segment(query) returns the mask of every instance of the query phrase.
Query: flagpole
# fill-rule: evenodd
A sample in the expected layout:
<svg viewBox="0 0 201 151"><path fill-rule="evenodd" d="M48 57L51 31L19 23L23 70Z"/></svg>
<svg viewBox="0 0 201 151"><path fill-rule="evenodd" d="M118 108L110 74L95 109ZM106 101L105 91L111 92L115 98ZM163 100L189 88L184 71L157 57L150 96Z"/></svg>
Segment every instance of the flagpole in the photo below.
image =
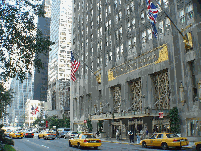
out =
<svg viewBox="0 0 201 151"><path fill-rule="evenodd" d="M91 68L88 67L88 65L82 60L81 60L85 65L85 67L86 65L89 70L90 69L90 70L95 76L96 77L98 76L93 72ZM79 57L79 55L77 53L73 52L75 54Z"/></svg>
<svg viewBox="0 0 201 151"><path fill-rule="evenodd" d="M183 34L175 24L169 16L164 10L162 10L160 5L156 2L160 8L165 14L166 16L171 22L178 31L184 40L187 40L184 36Z"/></svg>

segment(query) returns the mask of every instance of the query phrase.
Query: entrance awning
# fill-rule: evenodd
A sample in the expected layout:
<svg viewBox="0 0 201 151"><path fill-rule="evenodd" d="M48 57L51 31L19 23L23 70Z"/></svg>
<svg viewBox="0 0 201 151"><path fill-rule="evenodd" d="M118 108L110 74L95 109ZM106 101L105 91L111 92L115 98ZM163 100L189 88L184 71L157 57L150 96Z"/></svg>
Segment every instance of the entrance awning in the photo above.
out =
<svg viewBox="0 0 201 151"><path fill-rule="evenodd" d="M102 118L97 118L99 119L90 119L93 120L106 120Z"/></svg>
<svg viewBox="0 0 201 151"><path fill-rule="evenodd" d="M76 125L80 124L84 124L84 122L75 122L72 124L78 124Z"/></svg>

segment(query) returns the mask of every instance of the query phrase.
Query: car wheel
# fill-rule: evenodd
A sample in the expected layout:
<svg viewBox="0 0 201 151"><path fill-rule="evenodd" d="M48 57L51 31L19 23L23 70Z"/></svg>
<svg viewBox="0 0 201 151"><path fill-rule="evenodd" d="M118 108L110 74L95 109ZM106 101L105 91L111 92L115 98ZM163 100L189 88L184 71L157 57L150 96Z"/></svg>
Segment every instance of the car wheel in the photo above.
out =
<svg viewBox="0 0 201 151"><path fill-rule="evenodd" d="M53 141L55 138L52 138Z"/></svg>
<svg viewBox="0 0 201 151"><path fill-rule="evenodd" d="M146 148L147 147L146 142L142 142L142 148Z"/></svg>
<svg viewBox="0 0 201 151"><path fill-rule="evenodd" d="M69 147L72 147L72 145L70 141L69 142Z"/></svg>
<svg viewBox="0 0 201 151"><path fill-rule="evenodd" d="M197 151L201 151L201 145L199 143L196 147L196 149Z"/></svg>
<svg viewBox="0 0 201 151"><path fill-rule="evenodd" d="M180 147L176 147L176 149L181 150L182 147L178 146Z"/></svg>
<svg viewBox="0 0 201 151"><path fill-rule="evenodd" d="M38 138L39 139L40 139L39 135Z"/></svg>
<svg viewBox="0 0 201 151"><path fill-rule="evenodd" d="M162 143L162 145L161 146L163 150L169 149L168 148L168 147L167 143Z"/></svg>
<svg viewBox="0 0 201 151"><path fill-rule="evenodd" d="M98 147L94 147L94 149L98 149Z"/></svg>
<svg viewBox="0 0 201 151"><path fill-rule="evenodd" d="M66 137L63 138L66 139Z"/></svg>
<svg viewBox="0 0 201 151"><path fill-rule="evenodd" d="M77 147L78 145L78 149L81 149L80 143L78 143Z"/></svg>

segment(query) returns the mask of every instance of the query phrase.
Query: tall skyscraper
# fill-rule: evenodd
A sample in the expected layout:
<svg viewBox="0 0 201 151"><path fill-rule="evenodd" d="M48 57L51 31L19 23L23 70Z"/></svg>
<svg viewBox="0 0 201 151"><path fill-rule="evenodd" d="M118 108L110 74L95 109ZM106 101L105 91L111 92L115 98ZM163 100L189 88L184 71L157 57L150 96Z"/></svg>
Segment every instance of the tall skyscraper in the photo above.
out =
<svg viewBox="0 0 201 151"><path fill-rule="evenodd" d="M21 126L24 124L25 120L25 104L28 98L29 99L33 100L34 86L34 70L32 70L32 75L28 73L26 73L26 80L25 78L22 84L19 80L15 79L12 80L10 87L13 92L13 97L11 106L9 108L9 123L13 125L14 126Z"/></svg>
<svg viewBox="0 0 201 151"><path fill-rule="evenodd" d="M72 17L72 13L71 2L70 4L68 0L54 0L56 1L52 1L51 18L50 31L50 40L56 44L51 47L52 51L49 54L48 75L48 99L52 104L52 110L63 110L66 103L62 103L62 101L60 100L68 100L60 91L59 92L61 83L69 83L71 66L70 64L71 50L71 39ZM65 98L61 99L61 97ZM70 84L66 84L69 85L70 87Z"/></svg>
<svg viewBox="0 0 201 151"><path fill-rule="evenodd" d="M38 58L39 58L42 60L44 67L44 69L41 69L39 73L37 70L35 71L34 80L34 100L47 101L47 96L48 78L48 66L49 58L49 54L48 52L45 54L42 53L36 54ZM45 17L40 17L38 18L38 22L37 26L39 30L40 29L44 35L45 36L49 37L50 35L50 29L51 5L51 1L49 0L44 0L43 2L45 13Z"/></svg>

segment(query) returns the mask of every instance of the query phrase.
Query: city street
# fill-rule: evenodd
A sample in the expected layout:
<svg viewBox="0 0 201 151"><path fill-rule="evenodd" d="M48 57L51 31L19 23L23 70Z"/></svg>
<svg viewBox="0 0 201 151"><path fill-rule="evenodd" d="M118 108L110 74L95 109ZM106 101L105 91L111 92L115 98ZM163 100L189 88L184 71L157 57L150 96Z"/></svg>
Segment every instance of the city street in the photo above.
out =
<svg viewBox="0 0 201 151"><path fill-rule="evenodd" d="M68 139L61 138L61 139L50 140L38 139L36 135L34 138L28 138L18 139L14 139L15 144L14 147L17 151L64 151L79 150L81 150L75 147L69 147L68 144ZM162 151L162 149L158 148L147 148L145 149L138 145L123 144L104 142L102 142L102 146L97 150L114 151L133 151L137 150L142 151L152 151L157 150L157 151L161 150ZM80 149L83 150L96 150L92 148L83 148L85 149ZM184 150L188 150L190 151L194 149L181 149ZM174 150L176 149L171 149Z"/></svg>

